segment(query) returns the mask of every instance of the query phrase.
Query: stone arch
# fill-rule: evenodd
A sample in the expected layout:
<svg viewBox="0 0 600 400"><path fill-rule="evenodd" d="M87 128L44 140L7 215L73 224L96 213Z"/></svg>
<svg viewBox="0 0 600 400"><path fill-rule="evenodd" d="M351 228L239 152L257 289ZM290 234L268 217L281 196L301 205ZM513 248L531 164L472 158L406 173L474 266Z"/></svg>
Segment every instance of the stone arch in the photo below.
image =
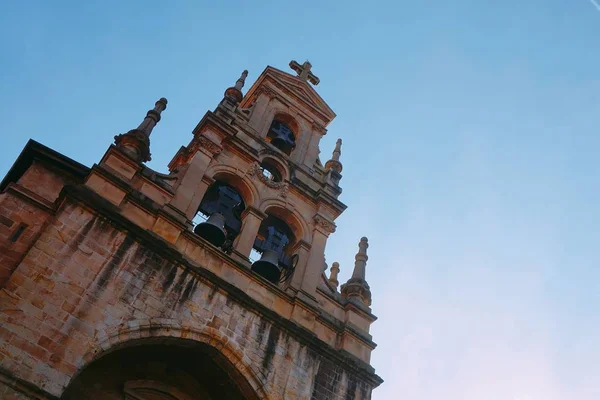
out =
<svg viewBox="0 0 600 400"><path fill-rule="evenodd" d="M124 349L143 345L166 344L185 346L205 346L218 354L219 358L218 363L232 378L236 383L245 397L251 400L270 400L271 398L264 388L263 376L244 361L242 349L235 343L228 340L219 330L209 327L201 329L187 325L178 320L172 319L151 319L149 320L134 320L101 330L96 335L96 340L81 361L78 370L71 378L69 385L91 364L114 352Z"/></svg>
<svg viewBox="0 0 600 400"><path fill-rule="evenodd" d="M246 207L251 206L257 208L260 200L260 195L258 190L254 183L246 174L246 171L242 172L240 170L229 165L219 164L211 166L205 174L215 180L221 180L229 184L238 190L244 201Z"/></svg>
<svg viewBox="0 0 600 400"><path fill-rule="evenodd" d="M299 212L291 205L282 199L276 198L269 198L262 201L258 209L266 214L270 214L275 216L287 223L292 230L297 240L302 240L308 243L311 243L311 232L309 225L300 212Z"/></svg>
<svg viewBox="0 0 600 400"><path fill-rule="evenodd" d="M289 113L282 110L276 110L270 121L278 120L286 124L290 128L291 128L295 136L296 142L301 134L300 125L296 118L292 117Z"/></svg>
<svg viewBox="0 0 600 400"><path fill-rule="evenodd" d="M291 114L293 114L288 107L278 101L272 101L277 99L272 99L263 118L260 128L260 137L265 138L274 119L280 115L283 119L281 121L287 124L289 121L292 125L290 127L296 136L296 141L298 140L298 136L302 134L299 118Z"/></svg>

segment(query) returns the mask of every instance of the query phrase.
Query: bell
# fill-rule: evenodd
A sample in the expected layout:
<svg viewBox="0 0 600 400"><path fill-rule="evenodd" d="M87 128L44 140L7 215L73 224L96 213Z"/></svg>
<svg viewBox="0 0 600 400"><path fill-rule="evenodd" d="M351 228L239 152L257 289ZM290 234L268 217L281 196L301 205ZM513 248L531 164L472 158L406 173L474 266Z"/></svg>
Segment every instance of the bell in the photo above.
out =
<svg viewBox="0 0 600 400"><path fill-rule="evenodd" d="M279 257L278 253L272 250L264 250L259 260L253 263L251 269L258 274L262 276L268 280L273 283L278 283L280 278L281 271L279 267L278 262Z"/></svg>
<svg viewBox="0 0 600 400"><path fill-rule="evenodd" d="M290 152L293 148L294 146L294 142L290 140L290 138L284 133L280 132L276 132L277 136L272 139L271 142L272 145L286 153Z"/></svg>
<svg viewBox="0 0 600 400"><path fill-rule="evenodd" d="M219 213L213 213L205 222L198 224L195 228L193 232L205 239L212 244L219 247L225 242L226 238L226 234L224 229L225 223L225 219L223 215Z"/></svg>

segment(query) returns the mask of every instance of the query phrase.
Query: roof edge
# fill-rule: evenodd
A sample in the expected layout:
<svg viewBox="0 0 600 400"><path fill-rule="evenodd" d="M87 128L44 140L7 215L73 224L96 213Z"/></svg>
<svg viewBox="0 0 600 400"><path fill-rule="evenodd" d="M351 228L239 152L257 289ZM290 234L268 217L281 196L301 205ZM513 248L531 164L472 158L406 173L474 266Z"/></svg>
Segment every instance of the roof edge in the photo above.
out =
<svg viewBox="0 0 600 400"><path fill-rule="evenodd" d="M33 163L36 160L46 162L71 174L82 179L89 173L90 168L52 149L30 138L21 152L5 176L0 183L0 192L5 190L9 183L17 181Z"/></svg>

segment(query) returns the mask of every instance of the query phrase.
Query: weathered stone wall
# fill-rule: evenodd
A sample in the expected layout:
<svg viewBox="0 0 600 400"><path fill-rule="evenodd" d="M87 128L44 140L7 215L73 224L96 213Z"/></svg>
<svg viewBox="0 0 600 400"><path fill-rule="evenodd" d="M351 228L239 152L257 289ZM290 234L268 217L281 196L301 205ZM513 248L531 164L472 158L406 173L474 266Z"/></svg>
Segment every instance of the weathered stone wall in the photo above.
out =
<svg viewBox="0 0 600 400"><path fill-rule="evenodd" d="M81 204L68 200L49 222L0 293L0 366L24 381L30 382L54 396L60 396L72 378L94 360L119 346L145 338L184 338L207 344L216 349L236 368L261 399L347 399L359 400L370 398L370 387L357 371L349 369L327 358L318 347L318 339L307 339L241 300L244 296L234 296L204 274L177 263L171 258L146 244L140 243L137 235L90 211Z"/></svg>
<svg viewBox="0 0 600 400"><path fill-rule="evenodd" d="M30 400L34 398L23 393L12 387L0 382L0 399L5 400Z"/></svg>
<svg viewBox="0 0 600 400"><path fill-rule="evenodd" d="M68 178L54 171L46 165L40 162L34 162L19 179L17 183L12 183L6 191L0 195L0 288L4 287L7 280L33 242L37 239L37 235L50 214L50 208L56 199L64 185L68 182ZM45 209L39 205L45 206Z"/></svg>
<svg viewBox="0 0 600 400"><path fill-rule="evenodd" d="M0 288L4 287L12 272L16 267L34 241L41 227L49 215L49 213L18 197L14 191L8 191L0 195Z"/></svg>

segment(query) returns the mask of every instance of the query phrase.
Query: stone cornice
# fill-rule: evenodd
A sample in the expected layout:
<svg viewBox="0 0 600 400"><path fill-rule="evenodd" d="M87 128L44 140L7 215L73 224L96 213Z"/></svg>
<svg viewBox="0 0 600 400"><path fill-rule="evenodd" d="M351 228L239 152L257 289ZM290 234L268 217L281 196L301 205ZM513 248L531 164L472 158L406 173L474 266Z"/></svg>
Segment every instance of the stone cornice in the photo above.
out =
<svg viewBox="0 0 600 400"><path fill-rule="evenodd" d="M4 190L3 193L10 193L19 197L24 200L41 209L47 212L51 213L54 208L54 204L21 185L20 184L11 182Z"/></svg>
<svg viewBox="0 0 600 400"><path fill-rule="evenodd" d="M211 127L213 127L217 133L219 133L223 136L231 135L235 135L235 129L231 125L227 124L220 118L211 111L207 111L206 113L197 125L192 132L193 132L194 136L198 136L199 135Z"/></svg>
<svg viewBox="0 0 600 400"><path fill-rule="evenodd" d="M263 87L268 86L271 90L275 89L282 94L277 97L285 99L289 98L295 101L296 104L300 104L307 110L321 119L326 125L336 117L335 113L321 97L315 89L305 82L292 75L272 67L268 66L261 74L248 91L241 103L241 107L247 107L257 95L257 92L263 90ZM293 87L302 88L299 90L292 90ZM298 92L304 92L305 95L300 96Z"/></svg>
<svg viewBox="0 0 600 400"><path fill-rule="evenodd" d="M34 140L30 139L24 147L22 151L0 184L0 191L4 190L10 182L17 182L18 180L34 161L37 160L47 163L63 171L81 181L86 177L89 172L89 167L86 166L49 148Z"/></svg>

